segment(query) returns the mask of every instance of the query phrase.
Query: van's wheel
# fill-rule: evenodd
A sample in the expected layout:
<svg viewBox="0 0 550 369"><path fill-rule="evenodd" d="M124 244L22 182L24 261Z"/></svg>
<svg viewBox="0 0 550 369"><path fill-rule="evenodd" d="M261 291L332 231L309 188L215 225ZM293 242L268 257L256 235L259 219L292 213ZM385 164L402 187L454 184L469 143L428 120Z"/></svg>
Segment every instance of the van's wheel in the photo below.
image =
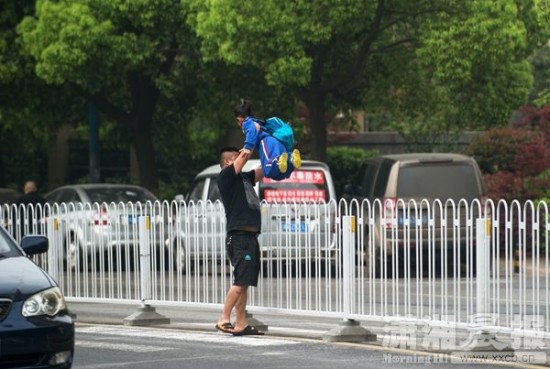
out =
<svg viewBox="0 0 550 369"><path fill-rule="evenodd" d="M177 272L183 274L187 272L186 254L185 246L182 242L179 246L177 240L174 240L173 244L174 258L174 268Z"/></svg>

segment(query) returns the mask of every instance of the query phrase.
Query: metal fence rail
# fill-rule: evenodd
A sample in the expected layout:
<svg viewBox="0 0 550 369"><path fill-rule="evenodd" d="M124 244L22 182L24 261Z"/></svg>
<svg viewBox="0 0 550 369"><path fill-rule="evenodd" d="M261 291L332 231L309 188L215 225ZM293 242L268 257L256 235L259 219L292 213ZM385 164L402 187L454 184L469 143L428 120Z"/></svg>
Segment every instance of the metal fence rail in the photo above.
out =
<svg viewBox="0 0 550 369"><path fill-rule="evenodd" d="M262 234L260 238L263 262L259 284L249 295L250 306L309 314L339 315L356 318L372 317L473 324L482 316L486 325L535 332L550 333L550 273L549 262L550 218L547 203L439 201L346 202L342 201L323 204L262 204ZM35 261L56 278L67 298L92 301L117 300L146 300L164 303L222 304L227 290L231 284L231 269L225 254L225 215L221 203L165 202L143 204L60 204L32 207L2 206L1 222L17 240L30 233L48 235L50 242L49 254L36 257Z"/></svg>

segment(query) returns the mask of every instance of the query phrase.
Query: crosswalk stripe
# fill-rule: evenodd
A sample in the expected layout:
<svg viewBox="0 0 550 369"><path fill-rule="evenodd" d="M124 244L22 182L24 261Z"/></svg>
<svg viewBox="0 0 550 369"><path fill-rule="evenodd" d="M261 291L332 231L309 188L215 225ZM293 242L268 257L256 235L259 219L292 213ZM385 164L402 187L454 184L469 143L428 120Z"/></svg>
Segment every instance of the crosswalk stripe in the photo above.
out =
<svg viewBox="0 0 550 369"><path fill-rule="evenodd" d="M104 342L84 340L79 340L77 339L75 343L76 347L103 349L118 351L135 352L140 352L144 353L153 352L157 352L171 350L175 350L176 348L167 347L149 346L133 344L125 344L109 342Z"/></svg>
<svg viewBox="0 0 550 369"><path fill-rule="evenodd" d="M298 344L297 341L278 339L265 336L243 336L237 337L227 334L214 332L210 333L206 333L183 331L178 331L166 329L161 329L138 327L119 326L115 327L109 326L90 326L86 327L76 327L77 334L92 334L114 336L141 337L171 340L201 342L231 344L249 346L266 346L289 345Z"/></svg>

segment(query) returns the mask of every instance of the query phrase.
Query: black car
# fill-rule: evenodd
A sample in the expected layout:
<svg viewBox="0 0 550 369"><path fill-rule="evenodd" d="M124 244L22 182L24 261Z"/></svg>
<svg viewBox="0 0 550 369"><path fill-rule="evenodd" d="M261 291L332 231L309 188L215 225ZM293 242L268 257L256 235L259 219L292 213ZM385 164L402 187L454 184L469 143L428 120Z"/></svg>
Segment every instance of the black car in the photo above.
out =
<svg viewBox="0 0 550 369"><path fill-rule="evenodd" d="M20 247L2 226L0 228L0 368L68 368L72 366L74 347L74 322L70 315L62 293L54 280L27 256L46 252L48 248L47 237L34 235L23 237Z"/></svg>

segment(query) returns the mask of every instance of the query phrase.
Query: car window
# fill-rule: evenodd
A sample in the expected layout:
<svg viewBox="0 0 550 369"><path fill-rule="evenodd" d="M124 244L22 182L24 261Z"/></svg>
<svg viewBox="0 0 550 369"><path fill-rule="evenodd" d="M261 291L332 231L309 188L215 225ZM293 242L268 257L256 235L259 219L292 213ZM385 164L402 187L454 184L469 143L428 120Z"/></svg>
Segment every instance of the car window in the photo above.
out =
<svg viewBox="0 0 550 369"><path fill-rule="evenodd" d="M14 245L12 240L11 240L7 234L4 229L0 228L0 258L3 257L19 256L22 255L22 254L18 248Z"/></svg>
<svg viewBox="0 0 550 369"><path fill-rule="evenodd" d="M75 190L71 189L65 189L61 191L60 192L60 193L56 201L56 202L63 203L71 203L80 201L77 194Z"/></svg>
<svg viewBox="0 0 550 369"><path fill-rule="evenodd" d="M51 204L59 202L59 198L63 191L61 190L55 190L50 193L46 195L46 200Z"/></svg>
<svg viewBox="0 0 550 369"><path fill-rule="evenodd" d="M394 162L390 160L384 159L380 164L380 168L376 177L376 182L373 191L374 198L384 198L386 190L391 169Z"/></svg>
<svg viewBox="0 0 550 369"><path fill-rule="evenodd" d="M188 197L187 201L191 201L196 202L202 200L202 196L205 184L206 178L200 178L195 181L192 185L192 187Z"/></svg>
<svg viewBox="0 0 550 369"><path fill-rule="evenodd" d="M126 203L138 203L136 202L144 203L148 201L154 202L158 199L148 191L142 188L126 187L103 187L101 188L91 188L85 190L89 197L92 203L112 203L110 202L119 203L119 202Z"/></svg>
<svg viewBox="0 0 550 369"><path fill-rule="evenodd" d="M221 196L217 184L217 178L211 178L208 191L208 195L207 199L213 202L218 201L216 200L221 200Z"/></svg>
<svg viewBox="0 0 550 369"><path fill-rule="evenodd" d="M290 178L279 181L276 181L269 178L263 178L259 185L260 193L260 200L264 200L271 203L274 202L313 202L318 203L323 201L328 202L330 198L325 172L321 170L304 170L300 169L292 173Z"/></svg>
<svg viewBox="0 0 550 369"><path fill-rule="evenodd" d="M371 162L366 165L365 174L362 184L361 189L361 195L369 199L372 192L372 185L374 182L376 175L378 167L376 163L375 162Z"/></svg>
<svg viewBox="0 0 550 369"><path fill-rule="evenodd" d="M400 168L397 187L397 197L402 198L420 198L439 199L443 201L450 199L457 201L463 198L470 201L480 196L480 192L475 168L469 164L461 165L413 165Z"/></svg>

